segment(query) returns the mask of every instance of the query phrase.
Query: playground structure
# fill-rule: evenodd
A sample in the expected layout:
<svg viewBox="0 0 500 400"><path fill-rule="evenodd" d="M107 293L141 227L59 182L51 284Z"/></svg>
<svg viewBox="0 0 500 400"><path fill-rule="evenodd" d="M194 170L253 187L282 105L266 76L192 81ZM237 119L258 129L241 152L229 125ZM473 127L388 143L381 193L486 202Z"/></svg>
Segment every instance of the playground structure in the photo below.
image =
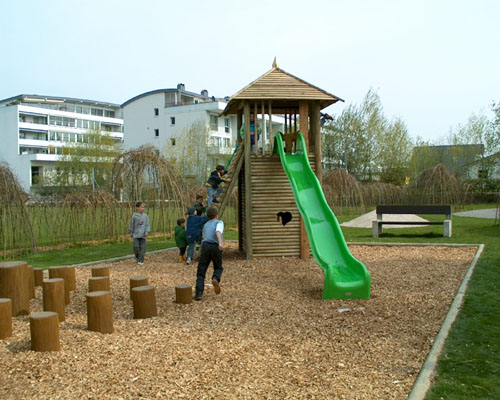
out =
<svg viewBox="0 0 500 400"><path fill-rule="evenodd" d="M370 288L370 276L364 265L351 256L336 218L327 204L321 189L321 109L343 100L296 77L279 68L275 59L272 69L251 83L231 97L222 115L237 114L238 126L238 146L227 169L232 182L222 192L220 211L222 215L233 187L238 184L238 208L239 249L246 254L246 258L289 256L307 259L312 254L325 273L323 298L369 298ZM252 112L257 126L260 117L261 137L256 137L253 152L251 147L250 118ZM284 133L272 132L272 117L277 114L284 115ZM287 222L280 223L279 216L287 215ZM240 134L240 127L244 125L244 140Z"/></svg>

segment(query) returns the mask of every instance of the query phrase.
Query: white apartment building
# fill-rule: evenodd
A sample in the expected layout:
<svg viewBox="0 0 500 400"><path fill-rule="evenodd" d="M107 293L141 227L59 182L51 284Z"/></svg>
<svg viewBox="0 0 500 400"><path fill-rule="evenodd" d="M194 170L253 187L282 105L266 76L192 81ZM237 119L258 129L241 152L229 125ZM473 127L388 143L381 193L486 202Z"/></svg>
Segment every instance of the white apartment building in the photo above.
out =
<svg viewBox="0 0 500 400"><path fill-rule="evenodd" d="M56 163L61 157L61 148L85 142L85 136L90 132L104 132L119 142L123 142L123 122L120 105L96 101L82 99L22 94L17 96L5 99L0 101L0 136L3 144L0 148L0 162L6 162L17 176L22 187L27 191L43 177L52 174Z"/></svg>
<svg viewBox="0 0 500 400"><path fill-rule="evenodd" d="M122 104L124 124L124 149L129 150L147 144L153 145L169 158L175 159L180 166L188 158L192 159L183 171L186 176L201 174L205 175L207 171L202 171L198 168L202 162L209 169L219 164L224 164L234 150L237 136L237 123L236 116L219 117L226 105L226 100L209 96L207 90L202 90L200 94L186 91L184 84L178 84L177 88L153 90L134 97Z"/></svg>

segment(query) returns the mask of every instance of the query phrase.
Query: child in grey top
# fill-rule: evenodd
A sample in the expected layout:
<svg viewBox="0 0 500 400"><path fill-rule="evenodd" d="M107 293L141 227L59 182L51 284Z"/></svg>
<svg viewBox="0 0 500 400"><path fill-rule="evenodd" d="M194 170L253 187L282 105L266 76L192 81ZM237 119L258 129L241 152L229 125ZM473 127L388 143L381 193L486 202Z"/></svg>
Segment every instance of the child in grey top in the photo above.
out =
<svg viewBox="0 0 500 400"><path fill-rule="evenodd" d="M144 262L144 258L146 247L146 238L150 232L150 222L148 216L144 212L145 207L143 202L136 202L136 212L132 216L129 226L128 232L133 240L133 249L135 257L136 262L141 266Z"/></svg>

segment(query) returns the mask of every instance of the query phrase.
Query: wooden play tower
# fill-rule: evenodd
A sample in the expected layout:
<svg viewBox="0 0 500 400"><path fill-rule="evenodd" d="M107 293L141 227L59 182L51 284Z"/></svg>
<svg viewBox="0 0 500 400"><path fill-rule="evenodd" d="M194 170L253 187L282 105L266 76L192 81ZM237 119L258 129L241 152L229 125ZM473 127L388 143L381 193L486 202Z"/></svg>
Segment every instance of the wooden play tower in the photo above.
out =
<svg viewBox="0 0 500 400"><path fill-rule="evenodd" d="M320 181L322 174L321 161L322 160L320 110L336 102L343 100L294 76L279 68L275 59L272 69L239 91L231 97L222 115L236 114L238 122L238 148L228 168L232 181L224 190L221 201L221 214L223 212L233 188L238 184L238 206L239 250L245 252L248 259L260 256L287 256L305 258L310 256L309 244L305 227L296 205L293 193L278 154L273 154L274 137L278 132L273 131L273 116L280 115L284 120L284 133L287 140L293 140L295 132L300 131L304 136L311 166ZM255 117L255 125L260 124L261 134L253 152L251 151L250 118L252 112ZM276 216L280 213L291 213L292 219L286 225ZM241 138L240 130L244 125L244 139Z"/></svg>

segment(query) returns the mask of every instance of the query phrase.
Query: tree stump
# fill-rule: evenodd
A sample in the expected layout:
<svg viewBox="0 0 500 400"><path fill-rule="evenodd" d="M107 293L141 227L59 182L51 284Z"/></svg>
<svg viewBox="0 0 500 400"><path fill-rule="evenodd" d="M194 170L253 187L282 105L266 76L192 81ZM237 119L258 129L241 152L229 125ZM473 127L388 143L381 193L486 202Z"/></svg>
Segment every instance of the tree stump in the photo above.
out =
<svg viewBox="0 0 500 400"><path fill-rule="evenodd" d="M31 350L38 351L56 351L60 350L59 329L59 320L57 312L44 311L31 314L30 319L31 346Z"/></svg>
<svg viewBox="0 0 500 400"><path fill-rule="evenodd" d="M58 313L59 322L65 321L65 282L63 278L53 278L51 279L45 279L43 282L43 311L50 311Z"/></svg>
<svg viewBox="0 0 500 400"><path fill-rule="evenodd" d="M109 276L95 276L97 277L93 277L89 278L88 284L88 290L89 292L100 291L110 291L110 280Z"/></svg>
<svg viewBox="0 0 500 400"><path fill-rule="evenodd" d="M157 310L155 294L155 289L151 286L140 286L132 288L132 297L133 305L134 319L139 319L148 318L152 317L157 316Z"/></svg>
<svg viewBox="0 0 500 400"><path fill-rule="evenodd" d="M105 266L101 266L97 265L98 266L93 266L91 269L91 275L92 277L103 276L110 276L110 271L109 267Z"/></svg>
<svg viewBox="0 0 500 400"><path fill-rule="evenodd" d="M11 299L5 298L0 298L0 340L12 336L12 303Z"/></svg>
<svg viewBox="0 0 500 400"><path fill-rule="evenodd" d="M67 268L68 279L69 291L75 291L76 289L76 271L74 266L69 266L65 267Z"/></svg>
<svg viewBox="0 0 500 400"><path fill-rule="evenodd" d="M60 278L64 279L64 290L65 298L64 296L65 304L67 306L70 302L70 283L69 283L71 279L70 275L71 273L68 267L64 266L57 266L55 267L49 267L49 277L52 278Z"/></svg>
<svg viewBox="0 0 500 400"><path fill-rule="evenodd" d="M132 289L136 287L145 286L149 286L148 279L146 276L135 276L130 278L130 297L132 300Z"/></svg>
<svg viewBox="0 0 500 400"><path fill-rule="evenodd" d="M42 286L43 284L44 274L44 270L43 268L35 267L34 269L33 267L34 277L34 283L35 287L38 286Z"/></svg>
<svg viewBox="0 0 500 400"><path fill-rule="evenodd" d="M96 291L94 292L90 292L86 294L87 304L87 316L88 330L103 333L111 333L114 331L113 324L111 291Z"/></svg>
<svg viewBox="0 0 500 400"><path fill-rule="evenodd" d="M28 281L28 270L26 262L2 262L0 265L0 298L9 298L12 302L12 314L14 317L20 315L26 315L30 313L30 297Z"/></svg>
<svg viewBox="0 0 500 400"><path fill-rule="evenodd" d="M176 303L183 304L188 304L192 303L192 289L191 285L187 284L178 284L180 285L176 285L175 289L176 297Z"/></svg>
<svg viewBox="0 0 500 400"><path fill-rule="evenodd" d="M33 267L28 265L27 270L28 268L28 287L30 299L34 299L35 297L35 293L34 274Z"/></svg>

